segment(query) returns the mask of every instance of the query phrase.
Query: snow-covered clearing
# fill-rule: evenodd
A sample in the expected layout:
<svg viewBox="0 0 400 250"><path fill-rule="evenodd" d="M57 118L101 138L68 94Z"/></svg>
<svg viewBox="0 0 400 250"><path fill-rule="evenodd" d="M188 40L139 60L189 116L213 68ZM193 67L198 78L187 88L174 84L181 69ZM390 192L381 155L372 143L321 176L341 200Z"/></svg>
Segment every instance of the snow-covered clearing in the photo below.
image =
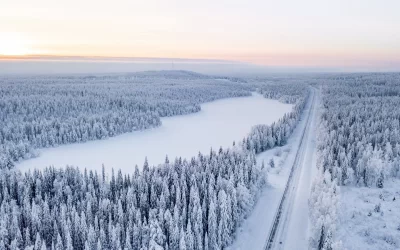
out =
<svg viewBox="0 0 400 250"><path fill-rule="evenodd" d="M246 220L238 230L236 238L230 249L263 249L270 232L271 226L278 206L286 185L290 171L295 159L297 151L301 141L302 134L306 125L307 116L310 111L311 105L309 101L303 116L288 142L285 146L272 149L258 155L257 159L258 165L263 163L269 167L268 163L273 159L276 167L273 169L269 168L268 182L269 184L262 193L252 213ZM288 221L289 226L286 235L288 240L285 239L284 249L307 249L308 213L308 198L311 186L311 181L315 172L315 132L316 112L313 112L310 117L311 121L309 130L310 134L307 138L305 144L305 154L298 184L292 209L289 215L292 220ZM316 102L318 100L316 95Z"/></svg>
<svg viewBox="0 0 400 250"><path fill-rule="evenodd" d="M340 190L340 195L339 216L337 238L341 240L345 249L383 249L400 249L400 180L397 179L385 180L385 184L384 189L363 187L349 187L343 186Z"/></svg>
<svg viewBox="0 0 400 250"><path fill-rule="evenodd" d="M253 125L262 124L270 124L282 117L286 113L291 111L292 105L282 103L278 101L264 98L260 95L254 93L253 96L236 98L223 99L201 105L202 111L188 115L162 118L162 126L153 129L125 134L104 140L62 146L40 150L40 156L17 164L17 168L24 171L28 169L43 168L52 165L56 167L63 167L71 165L94 170L101 171L103 163L107 171L111 172L111 168L120 169L125 173L132 173L136 164L141 168L147 156L150 165L163 163L167 154L171 161L176 157L182 157L189 158L197 155L198 151L206 153L212 148L227 147L231 146L233 141L238 141L248 134Z"/></svg>

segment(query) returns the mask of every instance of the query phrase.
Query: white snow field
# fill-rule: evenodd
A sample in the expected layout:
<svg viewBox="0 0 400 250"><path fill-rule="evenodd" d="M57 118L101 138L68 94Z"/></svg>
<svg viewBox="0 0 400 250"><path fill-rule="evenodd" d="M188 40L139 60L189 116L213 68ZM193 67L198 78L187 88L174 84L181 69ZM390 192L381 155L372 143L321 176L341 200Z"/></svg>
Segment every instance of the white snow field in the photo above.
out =
<svg viewBox="0 0 400 250"><path fill-rule="evenodd" d="M223 99L207 103L201 105L201 112L187 115L162 118L162 126L152 129L128 133L104 140L85 142L85 143L65 145L54 148L39 149L40 156L16 164L17 169L24 171L35 168L42 169L49 166L63 167L67 165L101 171L103 163L108 174L113 167L115 171L120 169L125 173L133 173L136 163L141 169L147 156L150 165L157 165L165 162L166 154L171 162L177 157L191 158L200 152L208 153L211 148L216 150L220 147L230 147L234 141L239 141L250 132L251 127L258 124L271 124L292 110L292 105L282 103L276 100L267 99L253 92L253 96Z"/></svg>
<svg viewBox="0 0 400 250"><path fill-rule="evenodd" d="M276 238L276 241L282 241L282 244L275 244L273 248L280 249L308 249L308 199L311 189L311 183L316 172L315 151L315 139L316 113L315 108L311 110L311 102L308 102L303 115L298 125L289 139L288 144L282 147L277 147L262 153L257 156L257 163L262 164L263 160L266 167L272 158L276 164L274 169L269 168L268 179L269 185L262 191L261 196L251 214L237 231L236 238L229 249L241 250L250 249L264 249L270 233L271 227L287 182L290 171L293 164L301 141L301 137L306 125L307 117L310 111L311 111L308 129L309 135L305 136L303 144L304 147L302 159L299 164L303 167L292 177L299 176L298 181L292 180L295 184L291 186L293 197L291 202L285 205L289 210L286 215L282 215L280 224L285 220L284 230L278 230ZM315 102L318 102L318 96L315 90Z"/></svg>
<svg viewBox="0 0 400 250"><path fill-rule="evenodd" d="M378 188L360 187L350 187L342 186L340 190L340 195L339 216L337 236L342 242L345 249L388 250L400 249L400 180L396 179L385 180L385 185L383 189Z"/></svg>

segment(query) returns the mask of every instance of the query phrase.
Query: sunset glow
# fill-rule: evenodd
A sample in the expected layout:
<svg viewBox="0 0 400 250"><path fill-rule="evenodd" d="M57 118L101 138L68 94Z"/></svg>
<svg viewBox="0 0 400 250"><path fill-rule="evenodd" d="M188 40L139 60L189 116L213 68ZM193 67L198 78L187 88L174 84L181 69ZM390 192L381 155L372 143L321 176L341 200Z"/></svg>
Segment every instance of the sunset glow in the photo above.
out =
<svg viewBox="0 0 400 250"><path fill-rule="evenodd" d="M21 34L15 33L0 33L0 55L9 56L18 56L27 55L33 53L33 52L29 47L29 41L26 37L25 39Z"/></svg>
<svg viewBox="0 0 400 250"><path fill-rule="evenodd" d="M388 65L400 67L400 16L397 12L400 8L400 1L392 0L383 2L372 0L366 4L363 0L348 1L342 0L326 2L314 0L287 3L279 1L209 1L191 3L182 0L166 1L134 1L118 0L112 3L102 0L98 1L90 0L86 1L70 0L61 4L57 1L43 0L34 1L16 0L2 4L2 14L0 18L0 55L36 55L126 57L139 57L216 59L240 61L263 65L278 66L328 66L375 67L384 68Z"/></svg>

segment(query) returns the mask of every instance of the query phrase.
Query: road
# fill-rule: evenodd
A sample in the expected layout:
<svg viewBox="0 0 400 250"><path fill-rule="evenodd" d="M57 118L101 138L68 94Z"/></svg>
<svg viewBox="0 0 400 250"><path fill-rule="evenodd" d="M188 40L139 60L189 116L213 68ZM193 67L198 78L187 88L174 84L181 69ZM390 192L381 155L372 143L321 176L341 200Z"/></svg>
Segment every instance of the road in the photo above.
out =
<svg viewBox="0 0 400 250"><path fill-rule="evenodd" d="M281 198L272 223L269 235L265 244L264 249L307 249L308 243L308 199L310 192L313 173L313 169L315 169L315 134L316 108L316 103L318 100L318 91L313 88L312 93L310 97L312 102L308 115L305 127L302 134L301 139L283 194Z"/></svg>

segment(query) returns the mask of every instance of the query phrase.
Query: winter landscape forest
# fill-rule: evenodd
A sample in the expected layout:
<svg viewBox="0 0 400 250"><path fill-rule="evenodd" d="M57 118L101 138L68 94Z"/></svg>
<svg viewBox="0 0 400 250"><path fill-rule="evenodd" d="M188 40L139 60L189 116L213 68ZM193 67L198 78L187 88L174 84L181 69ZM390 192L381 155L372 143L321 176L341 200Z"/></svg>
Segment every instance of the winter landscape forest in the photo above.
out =
<svg viewBox="0 0 400 250"><path fill-rule="evenodd" d="M400 249L400 77L398 73L333 74L269 77L245 77L241 78L210 76L187 71L150 71L137 73L106 75L82 75L5 76L0 78L0 249L82 249L86 250L115 249L245 249L250 243L245 241L261 242L260 248L269 249L292 248L295 230L305 232L298 249ZM149 163L145 154L141 166L132 163L130 168L119 169L106 165L97 166L99 171L71 165L56 167L52 164L21 169L20 165L31 159L45 157L47 148L63 148L65 144L80 146L97 139L106 142L116 136L163 127L162 118L203 112L202 105L220 99L235 99L257 95L292 106L280 110L279 116L267 124L253 124L245 136L223 147L211 148L188 157L165 157L164 161ZM260 110L258 116L269 116L268 112ZM299 217L306 218L305 223L295 223ZM266 232L252 235L250 231ZM236 123L247 117L237 117ZM229 130L230 123L222 127Z"/></svg>
<svg viewBox="0 0 400 250"><path fill-rule="evenodd" d="M400 250L400 0L277 1L273 0L168 0L67 0L5 0L0 3L0 250Z"/></svg>

